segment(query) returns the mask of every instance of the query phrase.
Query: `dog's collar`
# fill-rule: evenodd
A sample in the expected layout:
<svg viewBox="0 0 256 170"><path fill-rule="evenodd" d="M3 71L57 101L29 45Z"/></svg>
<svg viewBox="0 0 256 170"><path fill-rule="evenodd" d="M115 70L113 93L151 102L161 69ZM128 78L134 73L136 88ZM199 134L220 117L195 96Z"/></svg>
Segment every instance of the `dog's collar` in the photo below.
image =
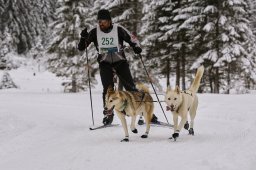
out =
<svg viewBox="0 0 256 170"><path fill-rule="evenodd" d="M127 99L125 99L122 105L119 109L119 111L125 114L126 116L126 114L125 110L128 104L128 103Z"/></svg>

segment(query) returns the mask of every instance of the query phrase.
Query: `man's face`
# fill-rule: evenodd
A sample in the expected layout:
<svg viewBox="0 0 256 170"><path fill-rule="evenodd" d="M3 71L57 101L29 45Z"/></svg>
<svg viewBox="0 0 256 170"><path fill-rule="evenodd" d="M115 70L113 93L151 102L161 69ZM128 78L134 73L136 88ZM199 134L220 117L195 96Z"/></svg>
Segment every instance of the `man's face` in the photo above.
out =
<svg viewBox="0 0 256 170"><path fill-rule="evenodd" d="M111 25L111 21L109 20L100 20L98 21L100 29L103 31L107 30L110 26Z"/></svg>

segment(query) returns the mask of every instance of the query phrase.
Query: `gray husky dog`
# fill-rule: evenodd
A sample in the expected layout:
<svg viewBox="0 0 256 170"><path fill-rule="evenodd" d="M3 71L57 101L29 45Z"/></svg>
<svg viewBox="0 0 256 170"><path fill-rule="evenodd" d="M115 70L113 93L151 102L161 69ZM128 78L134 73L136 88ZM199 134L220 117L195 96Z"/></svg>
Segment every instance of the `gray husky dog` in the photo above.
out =
<svg viewBox="0 0 256 170"><path fill-rule="evenodd" d="M113 88L108 88L106 99L105 103L108 110L112 110L114 108L117 115L121 121L125 134L125 138L120 141L124 142L128 142L129 141L129 137L126 119L125 117L127 116L131 116L131 124L130 128L133 133L138 133L137 129L135 128L135 124L137 115L143 115L144 118L146 122L146 132L140 137L145 138L147 139L150 128L150 122L152 118L153 114L154 107L153 100L150 94L149 93L149 89L145 86L142 84L137 84L137 89L141 91L137 92L123 91L114 90Z"/></svg>

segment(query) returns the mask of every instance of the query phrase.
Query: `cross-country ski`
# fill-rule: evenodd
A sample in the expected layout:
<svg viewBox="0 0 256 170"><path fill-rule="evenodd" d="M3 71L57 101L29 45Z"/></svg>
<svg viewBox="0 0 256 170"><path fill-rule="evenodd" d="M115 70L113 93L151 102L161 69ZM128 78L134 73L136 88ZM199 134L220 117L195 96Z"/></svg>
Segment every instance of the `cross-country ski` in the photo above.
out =
<svg viewBox="0 0 256 170"><path fill-rule="evenodd" d="M119 126L119 124L110 124L108 125L102 125L96 126L92 126L88 129L92 130L103 129L103 128L114 127Z"/></svg>

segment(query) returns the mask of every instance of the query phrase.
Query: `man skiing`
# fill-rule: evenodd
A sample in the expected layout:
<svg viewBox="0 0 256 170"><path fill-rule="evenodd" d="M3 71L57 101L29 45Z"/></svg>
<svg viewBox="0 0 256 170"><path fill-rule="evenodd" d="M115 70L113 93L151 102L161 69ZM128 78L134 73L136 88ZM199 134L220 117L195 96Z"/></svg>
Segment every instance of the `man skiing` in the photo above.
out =
<svg viewBox="0 0 256 170"><path fill-rule="evenodd" d="M103 9L98 11L97 19L99 24L88 33L86 28L80 33L81 37L78 46L78 50L82 51L89 46L90 43L93 42L98 52L98 56L97 60L99 64L100 74L101 79L103 87L103 104L104 108L103 112L104 116L103 120L103 124L107 125L112 123L114 114L112 109L110 112L105 109L105 97L109 86L114 87L114 82L113 78L114 76L114 71L118 77L127 91L138 91L136 88L130 72L129 65L126 59L124 52L124 41L128 43L133 49L136 54L139 54L143 51L137 41L132 38L130 32L123 27L119 25L112 23L110 11ZM157 122L157 117L153 116L152 120Z"/></svg>

